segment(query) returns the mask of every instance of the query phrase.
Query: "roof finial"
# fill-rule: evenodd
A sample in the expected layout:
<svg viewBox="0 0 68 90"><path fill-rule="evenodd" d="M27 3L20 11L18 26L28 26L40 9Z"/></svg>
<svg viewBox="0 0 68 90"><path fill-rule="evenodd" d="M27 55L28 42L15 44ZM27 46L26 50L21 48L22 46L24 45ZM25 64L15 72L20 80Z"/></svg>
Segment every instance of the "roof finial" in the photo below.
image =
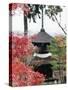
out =
<svg viewBox="0 0 68 90"><path fill-rule="evenodd" d="M42 29L44 27L43 22L43 4L42 7Z"/></svg>
<svg viewBox="0 0 68 90"><path fill-rule="evenodd" d="M44 23L43 19L44 21L43 12L43 4L42 6L42 10L41 8L42 13L42 17L41 18L42 22L42 26L41 31L44 32L45 32L44 27Z"/></svg>

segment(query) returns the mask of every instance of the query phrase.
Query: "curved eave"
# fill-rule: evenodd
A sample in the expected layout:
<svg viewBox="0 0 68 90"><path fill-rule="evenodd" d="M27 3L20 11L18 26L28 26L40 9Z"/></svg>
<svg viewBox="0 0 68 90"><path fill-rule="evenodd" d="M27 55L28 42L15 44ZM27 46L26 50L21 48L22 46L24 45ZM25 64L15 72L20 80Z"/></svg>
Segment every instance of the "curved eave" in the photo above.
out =
<svg viewBox="0 0 68 90"><path fill-rule="evenodd" d="M43 30L44 31L41 31L37 34L35 38L32 39L32 42L35 43L47 43L47 44L51 43L52 37L47 33Z"/></svg>

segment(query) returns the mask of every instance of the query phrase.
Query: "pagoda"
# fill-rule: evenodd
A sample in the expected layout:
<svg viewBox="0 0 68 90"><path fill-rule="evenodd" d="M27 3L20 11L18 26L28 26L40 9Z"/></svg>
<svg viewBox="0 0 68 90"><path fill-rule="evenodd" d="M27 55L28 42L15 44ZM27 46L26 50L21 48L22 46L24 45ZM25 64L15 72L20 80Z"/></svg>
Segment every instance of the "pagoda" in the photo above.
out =
<svg viewBox="0 0 68 90"><path fill-rule="evenodd" d="M47 78L53 77L52 76L52 68L51 70L52 65L50 63L51 59L51 55L53 55L49 52L48 47L50 45L52 38L47 32L45 32L43 20L44 19L43 16L43 5L42 7L42 27L40 31L36 36L36 37L32 39L32 43L33 43L35 47L36 45L39 49L40 50L36 53L34 53L33 57L34 57L31 63L34 67L34 70L44 74L45 75L46 73Z"/></svg>

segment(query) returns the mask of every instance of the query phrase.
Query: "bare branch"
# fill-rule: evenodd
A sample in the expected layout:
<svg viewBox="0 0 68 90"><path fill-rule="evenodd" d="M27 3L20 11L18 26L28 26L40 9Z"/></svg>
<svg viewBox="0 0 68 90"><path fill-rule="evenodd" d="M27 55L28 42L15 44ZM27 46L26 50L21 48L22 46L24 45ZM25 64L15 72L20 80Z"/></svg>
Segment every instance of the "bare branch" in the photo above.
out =
<svg viewBox="0 0 68 90"><path fill-rule="evenodd" d="M57 22L60 28L61 28L65 35L67 34L63 27L62 27L58 21L57 17L54 15L55 19Z"/></svg>

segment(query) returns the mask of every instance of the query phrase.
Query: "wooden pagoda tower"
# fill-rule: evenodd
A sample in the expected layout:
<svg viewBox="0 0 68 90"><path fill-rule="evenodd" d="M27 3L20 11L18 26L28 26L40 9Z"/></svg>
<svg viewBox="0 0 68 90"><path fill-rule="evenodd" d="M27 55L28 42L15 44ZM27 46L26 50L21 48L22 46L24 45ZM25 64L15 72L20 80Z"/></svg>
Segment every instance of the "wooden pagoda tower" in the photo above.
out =
<svg viewBox="0 0 68 90"><path fill-rule="evenodd" d="M48 47L47 49L48 45L50 45L52 38L47 32L45 32L43 20L44 19L43 16L43 5L42 8L42 27L40 31L36 36L36 37L32 39L32 43L39 48L39 52L38 53L34 53L34 58L31 63L35 68L34 69L35 71L39 71L39 72L44 74L45 75L46 73L47 78L53 77L52 76L52 71L51 67L52 67L49 62L50 62L51 58L51 54L48 49Z"/></svg>

